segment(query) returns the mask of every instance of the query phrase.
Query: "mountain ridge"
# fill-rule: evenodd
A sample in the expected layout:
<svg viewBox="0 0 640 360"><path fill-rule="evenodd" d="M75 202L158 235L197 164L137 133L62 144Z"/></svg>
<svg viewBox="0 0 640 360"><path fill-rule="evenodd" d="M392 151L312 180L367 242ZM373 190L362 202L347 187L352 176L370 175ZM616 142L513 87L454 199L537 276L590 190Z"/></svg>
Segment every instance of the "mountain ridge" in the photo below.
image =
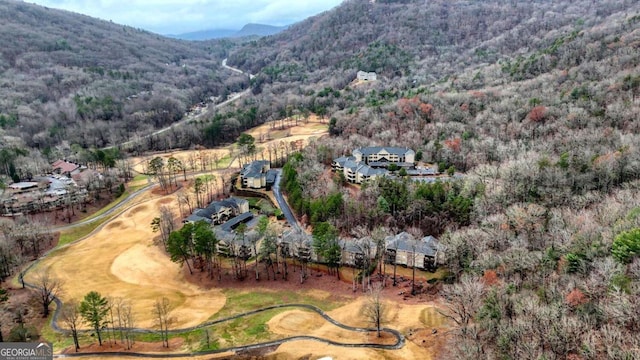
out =
<svg viewBox="0 0 640 360"><path fill-rule="evenodd" d="M202 30L179 34L170 34L165 36L178 39L197 41L201 41L224 38L234 38L255 36L262 37L276 34L288 28L290 26L274 26L265 24L249 23L244 25L241 29L223 29L219 28Z"/></svg>
<svg viewBox="0 0 640 360"><path fill-rule="evenodd" d="M148 131L175 121L192 105L227 92L242 89L244 78L236 77L235 84L225 84L226 78L234 78L233 74L218 68L230 42L191 43L183 40L171 39L146 31L74 13L16 1L0 1L0 116L19 119L19 126L2 125L1 133L22 138L28 146L46 148L65 142L79 144L84 147L101 147L129 138L131 133Z"/></svg>

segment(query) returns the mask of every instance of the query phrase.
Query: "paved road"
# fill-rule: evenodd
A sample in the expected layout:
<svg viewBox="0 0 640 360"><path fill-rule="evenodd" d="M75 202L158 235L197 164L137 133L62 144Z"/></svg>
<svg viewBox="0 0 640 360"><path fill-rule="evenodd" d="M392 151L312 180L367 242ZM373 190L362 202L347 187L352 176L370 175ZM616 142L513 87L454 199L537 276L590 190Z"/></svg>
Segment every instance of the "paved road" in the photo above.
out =
<svg viewBox="0 0 640 360"><path fill-rule="evenodd" d="M119 203L112 208L99 215L92 218L87 219L72 223L72 224L51 227L53 231L61 231L65 230L70 229L84 225L97 221L112 214L122 208L126 205L134 198L157 184L158 183L151 183L143 187L130 194L124 199Z"/></svg>
<svg viewBox="0 0 640 360"><path fill-rule="evenodd" d="M156 357L169 358L188 357L232 351L237 352L276 347L286 342L304 340L312 340L336 346L355 348L368 348L394 350L402 348L405 343L405 338L398 330L387 328L380 328L381 332L390 333L397 341L393 344L357 343L343 343L314 336L307 336L303 335L288 337L283 339L249 345L233 347L201 352L160 354L152 354L132 352L108 352L86 353L77 353L54 355L57 358L87 356L128 356L154 358ZM183 329L169 330L169 333L180 333L214 325L270 310L282 308L300 308L316 312L327 321L339 327L349 331L360 332L376 332L375 328L364 328L352 327L341 323L330 317L322 310L312 305L304 304L283 304L281 305L274 305L225 318L208 322L195 327ZM132 332L141 333L156 333L159 331L144 329L132 329ZM55 316L52 324L56 331L67 333L68 331L56 328ZM92 332L90 330L80 332Z"/></svg>
<svg viewBox="0 0 640 360"><path fill-rule="evenodd" d="M272 189L279 206L288 222L293 230L303 233L303 231L288 204L285 200L280 188L280 182L282 173L282 169L277 169L277 175L275 183Z"/></svg>
<svg viewBox="0 0 640 360"><path fill-rule="evenodd" d="M227 65L227 58L224 58L222 62L222 67L237 73L241 74L245 74L246 73L241 70ZM249 73L249 79L252 79L256 76L254 75Z"/></svg>

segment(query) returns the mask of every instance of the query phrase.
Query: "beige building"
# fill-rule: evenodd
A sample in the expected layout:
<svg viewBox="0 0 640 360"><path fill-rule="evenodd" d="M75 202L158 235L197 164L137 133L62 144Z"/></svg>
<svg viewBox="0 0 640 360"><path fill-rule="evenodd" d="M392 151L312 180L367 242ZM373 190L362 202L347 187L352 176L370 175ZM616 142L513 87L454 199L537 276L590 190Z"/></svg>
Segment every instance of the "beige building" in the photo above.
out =
<svg viewBox="0 0 640 360"><path fill-rule="evenodd" d="M414 168L415 164L415 153L412 149L400 147L364 147L353 150L352 156L344 156L334 159L332 163L332 170L335 172L343 172L345 179L349 182L358 184L384 176L390 172L386 169L392 164L402 168L409 169Z"/></svg>
<svg viewBox="0 0 640 360"><path fill-rule="evenodd" d="M377 79L377 74L374 72L357 71L357 80L364 81L376 81Z"/></svg>
<svg viewBox="0 0 640 360"><path fill-rule="evenodd" d="M415 163L415 152L411 149L404 147L362 147L354 150L352 153L355 158L355 161L359 162L363 162L368 165L373 166L386 167L387 164L394 163L402 168L404 164L409 167L413 167Z"/></svg>
<svg viewBox="0 0 640 360"><path fill-rule="evenodd" d="M265 160L258 160L244 165L240 173L240 177L242 182L242 187L246 187L256 189L264 188L267 187L267 182L270 169L270 162Z"/></svg>
<svg viewBox="0 0 640 360"><path fill-rule="evenodd" d="M202 220L215 225L223 223L227 220L245 213L249 212L249 205L248 201L240 198L231 197L227 199L210 203L206 208L201 209L197 209L182 222L196 222Z"/></svg>
<svg viewBox="0 0 640 360"><path fill-rule="evenodd" d="M410 267L414 267L422 269L431 270L435 269L438 264L442 263L443 248L439 243L437 239L432 236L427 236L421 239L416 239L409 233L403 232L394 236L390 236L385 239L385 262Z"/></svg>

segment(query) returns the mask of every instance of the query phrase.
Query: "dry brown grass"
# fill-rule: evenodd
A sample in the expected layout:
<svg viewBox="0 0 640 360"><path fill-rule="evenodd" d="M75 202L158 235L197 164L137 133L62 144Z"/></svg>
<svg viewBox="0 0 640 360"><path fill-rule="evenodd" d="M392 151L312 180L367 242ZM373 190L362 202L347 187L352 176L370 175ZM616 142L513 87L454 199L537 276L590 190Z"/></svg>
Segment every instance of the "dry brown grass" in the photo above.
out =
<svg viewBox="0 0 640 360"><path fill-rule="evenodd" d="M387 359L391 358L406 359L432 359L434 354L430 344L408 340L405 346L398 350L378 350L362 348L346 348L328 345L312 341L297 341L283 344L268 358L273 359L303 358L310 355L314 358L325 356L329 356L335 359ZM291 336L299 334L313 335L340 342L348 343L353 342L368 342L393 343L394 339L388 338L380 340L376 338L374 334L365 334L346 331L328 323L316 314L295 310L291 310L274 317L268 324L271 331L281 334ZM400 330L406 337L419 331L430 333L433 328L446 329L447 324L444 318L436 312L432 305L410 305L386 301L386 321L384 325ZM366 320L361 314L364 298L359 299L327 313L333 318L347 325L359 327L370 327ZM433 317L431 324L425 324L425 312Z"/></svg>
<svg viewBox="0 0 640 360"><path fill-rule="evenodd" d="M264 124L245 132L255 137L258 150L257 158L269 158L268 152L269 146L279 146L281 142L291 143L296 141L301 146L306 146L310 138L323 136L328 133L328 126L326 121L320 121L317 116L311 115L308 122L299 121L298 125L286 128L286 129L272 128L271 124ZM220 158L227 156L235 157L239 151L234 150L234 145L227 146L214 149L194 150L180 150L137 157L130 158L129 161L132 165L134 170L142 173L149 160L158 156L164 159L165 164L170 157L174 157L188 165L188 160L191 154L199 159L202 153L212 159L215 154ZM239 167L239 163L236 158L231 164L225 163L219 165L234 168ZM259 141L262 136L270 138L270 140L264 141Z"/></svg>
<svg viewBox="0 0 640 360"><path fill-rule="evenodd" d="M226 299L219 289L207 288L186 281L178 264L172 263L160 247L153 244L152 239L157 236L151 230L150 223L161 205L169 206L177 213L176 194L160 196L147 191L139 202L106 224L87 239L52 254L41 262L37 267L50 267L53 275L65 282L62 300L80 299L89 291L96 290L104 295L129 299L133 305L138 327L152 328L155 322L151 312L153 302L158 298L167 297L173 306L172 314L175 319L174 327L186 327L200 324L210 318L224 306ZM392 358L415 359L431 359L433 349L409 340L401 350L381 350L335 347L312 341L298 341L284 344L267 358L281 359L330 356L336 359L379 359ZM312 335L341 342L374 342L389 343L394 340L388 337L380 340L370 334L346 331L327 322L315 313L298 310L290 310L273 317L268 323L269 332L284 335ZM433 309L431 305L410 305L397 302L387 302L387 326L398 329L407 335L414 332L446 327L446 323ZM363 297L328 313L340 322L353 326L369 327L360 311L363 305ZM306 144L310 137L326 134L326 125L312 121L290 129L291 136L284 139L275 139L271 142L303 140ZM186 159L190 152L182 151L164 155ZM333 294L316 289L316 296L329 299ZM249 132L255 134L269 130L269 125L260 127ZM26 275L28 280L35 274L35 270ZM224 149L215 149L207 151L229 151ZM264 148L269 143L262 143L258 145ZM201 358L217 358L213 355ZM223 358L231 354L220 354Z"/></svg>
<svg viewBox="0 0 640 360"><path fill-rule="evenodd" d="M42 261L37 267L51 267L52 275L64 281L62 300L67 301L73 299L79 300L90 291L95 290L106 296L127 298L132 302L138 327L152 328L155 321L150 311L156 298L168 297L173 307L172 314L176 319L174 327L192 326L202 323L224 306L226 297L217 289L206 289L186 282L179 265L171 262L166 254L151 241L156 235L151 230L150 224L160 205L164 204L176 208L175 194L148 200L127 210L85 240L53 254ZM26 275L29 281L35 270Z"/></svg>

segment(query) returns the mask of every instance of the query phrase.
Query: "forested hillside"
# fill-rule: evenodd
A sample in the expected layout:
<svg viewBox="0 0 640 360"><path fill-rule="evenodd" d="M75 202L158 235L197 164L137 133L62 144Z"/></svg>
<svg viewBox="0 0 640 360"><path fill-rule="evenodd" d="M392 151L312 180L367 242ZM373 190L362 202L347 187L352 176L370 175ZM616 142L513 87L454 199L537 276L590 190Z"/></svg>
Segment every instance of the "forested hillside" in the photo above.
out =
<svg viewBox="0 0 640 360"><path fill-rule="evenodd" d="M640 163L640 2L631 0L513 1L388 1L350 0L333 10L308 19L276 35L236 46L229 43L186 43L83 17L13 2L1 2L0 124L5 135L22 135L31 147L65 143L99 147L176 120L188 104L251 85L252 93L233 107L213 110L201 121L167 132L166 139L139 146L138 150L217 144L232 141L245 128L292 115L314 112L329 121L331 136L314 142L285 167L290 202L306 224L330 223L344 235L361 235L378 227L390 234L408 230L417 235L437 235L445 246L450 283L442 290L457 328L446 358L561 359L640 359ZM436 185L415 184L407 180L371 182L357 191L326 172L332 158L349 153L355 147L372 145L409 146L422 156L422 160L459 174L460 180ZM228 50L230 64L257 75L251 82L218 69L219 61ZM377 82L354 83L357 70L377 71Z"/></svg>
<svg viewBox="0 0 640 360"><path fill-rule="evenodd" d="M312 98L327 105L333 137L315 143L289 165L295 186L290 195L298 212L310 222L328 221L345 234L357 235L380 226L391 234L407 229L417 235L437 235L446 246L447 266L454 280L442 292L452 320L459 326L444 358L476 359L481 358L528 359L553 358L580 359L631 359L640 358L640 215L640 130L637 115L640 111L640 5L636 2L547 1L541 2L440 2L449 11L448 42L430 56L418 42L404 48L412 60L400 74L377 67L383 78L373 83L343 85L336 75L350 57L322 56L337 61L311 70L309 77L291 78L286 71L263 87L262 93L285 89L284 83L295 84L279 96L291 102ZM420 152L424 160L463 172L461 181L432 187L407 181L377 181L355 193L323 173L332 158L350 152L354 147L370 145L410 146ZM420 13L417 3L399 5L351 1L343 6L383 10L392 18L391 8L408 15ZM304 52L290 52L264 65L272 68L281 58L304 69ZM318 75L331 88L312 94L306 82ZM252 67L251 52L244 47L229 58ZM486 29L497 24L513 29L486 39ZM470 18L471 10L495 6L500 7ZM346 38L355 38L356 27L339 31ZM315 18L318 22L340 15L328 13ZM381 58L394 60L396 50Z"/></svg>
<svg viewBox="0 0 640 360"><path fill-rule="evenodd" d="M526 1L497 0L489 1L393 1L348 0L336 9L308 19L275 36L264 38L233 51L229 58L229 63L252 72L274 73L266 81L283 81L287 79L303 79L309 82L334 78L336 70L354 72L358 70L375 71L390 79L399 78L420 84L427 84L455 74L472 66L529 54L532 50L548 48L573 32L601 24L609 15L621 12L632 12L636 2L629 0L618 0L602 2L582 1L554 1L548 0Z"/></svg>
<svg viewBox="0 0 640 360"><path fill-rule="evenodd" d="M2 0L0 6L0 134L22 137L28 147L36 147L42 150L64 144L76 144L82 147L101 147L123 141L138 133L143 134L176 121L194 104L241 89L246 85L244 79L220 68L220 62L231 44L227 42L195 43L170 39L141 30L68 12L46 8L18 1ZM2 146L14 145L3 142Z"/></svg>

